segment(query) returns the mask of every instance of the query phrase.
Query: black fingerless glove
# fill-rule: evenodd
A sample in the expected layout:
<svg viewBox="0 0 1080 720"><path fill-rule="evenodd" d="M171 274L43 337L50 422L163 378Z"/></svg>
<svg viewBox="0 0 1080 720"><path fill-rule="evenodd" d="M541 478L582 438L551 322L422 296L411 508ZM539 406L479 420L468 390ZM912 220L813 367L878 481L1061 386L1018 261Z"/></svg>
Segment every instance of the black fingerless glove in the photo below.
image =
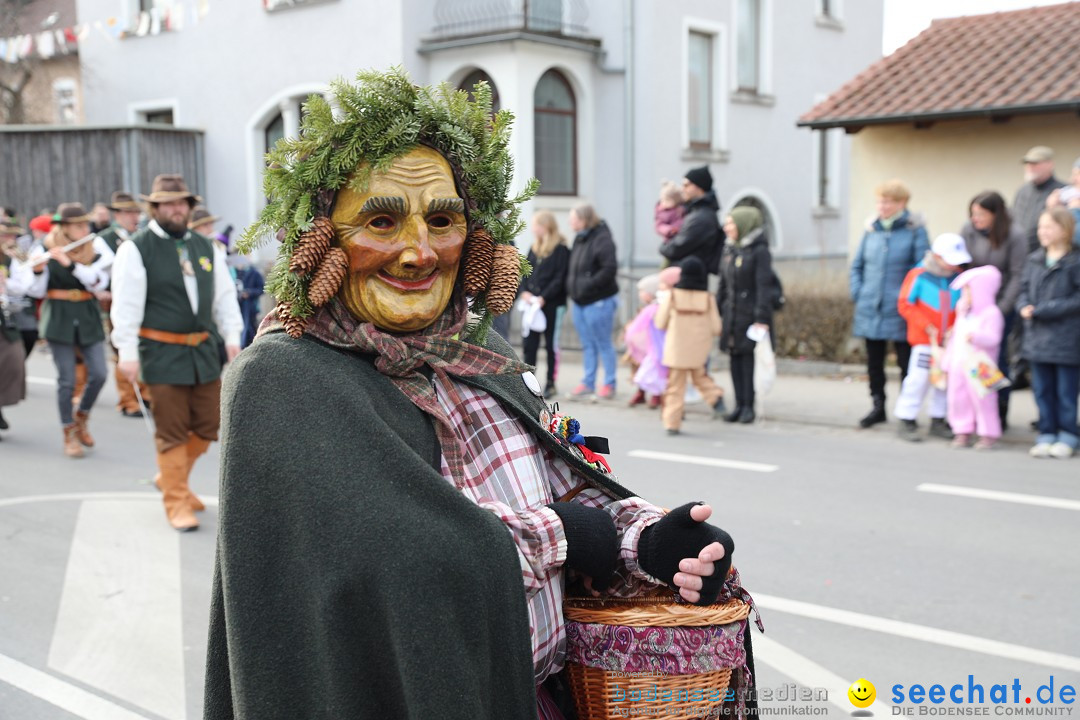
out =
<svg viewBox="0 0 1080 720"><path fill-rule="evenodd" d="M563 524L567 547L565 566L591 578L593 589L600 591L605 590L615 572L619 553L619 541L616 527L610 515L604 510L572 502L555 502L546 506L558 515Z"/></svg>
<svg viewBox="0 0 1080 720"><path fill-rule="evenodd" d="M663 581L674 588L674 576L679 571L679 563L685 558L696 558L703 548L714 542L720 542L725 550L724 558L714 561L715 567L713 575L702 578L703 584L697 605L706 605L715 602L730 569L734 547L733 539L724 531L707 523L694 521L690 514L691 508L702 503L688 503L673 510L659 521L645 529L640 536L638 547L639 564L646 573Z"/></svg>

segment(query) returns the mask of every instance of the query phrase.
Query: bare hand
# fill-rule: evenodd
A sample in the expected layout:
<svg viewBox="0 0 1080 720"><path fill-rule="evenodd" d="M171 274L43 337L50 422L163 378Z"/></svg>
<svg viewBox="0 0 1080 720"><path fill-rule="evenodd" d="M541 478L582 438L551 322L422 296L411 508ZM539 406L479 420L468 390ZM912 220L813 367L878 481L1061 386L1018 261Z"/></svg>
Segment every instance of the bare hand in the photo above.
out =
<svg viewBox="0 0 1080 720"><path fill-rule="evenodd" d="M100 291L95 294L96 298L101 302L111 302L111 291Z"/></svg>
<svg viewBox="0 0 1080 720"><path fill-rule="evenodd" d="M122 361L117 364L117 368L121 375L134 385L137 381L140 368L140 364L138 360L132 361Z"/></svg>
<svg viewBox="0 0 1080 720"><path fill-rule="evenodd" d="M72 265L72 261L62 247L53 247L48 250L48 255L53 259L65 267L69 267Z"/></svg>
<svg viewBox="0 0 1080 720"><path fill-rule="evenodd" d="M543 307L545 303L544 302L544 298L541 296L534 296L539 307Z"/></svg>
<svg viewBox="0 0 1080 720"><path fill-rule="evenodd" d="M230 362L234 360L241 351L241 347L237 345L226 345L226 350L227 360Z"/></svg>
<svg viewBox="0 0 1080 720"><path fill-rule="evenodd" d="M1053 208L1061 204L1060 202L1061 188L1052 191L1047 198L1045 205L1046 208L1049 209Z"/></svg>
<svg viewBox="0 0 1080 720"><path fill-rule="evenodd" d="M1034 309L1034 305L1027 305L1020 310L1020 316L1024 319L1029 319L1033 317Z"/></svg>
<svg viewBox="0 0 1080 720"><path fill-rule="evenodd" d="M533 294L527 291L523 291L521 295L521 299L526 303L530 302L534 298Z"/></svg>
<svg viewBox="0 0 1080 720"><path fill-rule="evenodd" d="M700 598L700 591L702 587L702 577L712 576L715 570L715 561L722 559L725 554L724 546L717 541L708 545L701 550L696 558L684 558L679 565L680 572L675 574L673 579L676 586L680 588L678 593L689 602L697 602ZM706 522L712 513L711 507L706 504L693 507L690 512L691 518L697 522Z"/></svg>

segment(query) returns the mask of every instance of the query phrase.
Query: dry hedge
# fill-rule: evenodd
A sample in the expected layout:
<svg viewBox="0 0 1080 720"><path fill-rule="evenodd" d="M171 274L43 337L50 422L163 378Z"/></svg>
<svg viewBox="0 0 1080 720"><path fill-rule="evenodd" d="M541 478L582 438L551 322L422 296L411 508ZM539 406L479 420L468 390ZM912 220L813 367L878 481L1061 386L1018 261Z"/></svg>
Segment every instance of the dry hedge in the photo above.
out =
<svg viewBox="0 0 1080 720"><path fill-rule="evenodd" d="M808 286L785 291L786 301L783 310L774 314L774 349L778 356L838 362L848 362L854 359L850 350L853 315L853 304L846 294L833 289Z"/></svg>

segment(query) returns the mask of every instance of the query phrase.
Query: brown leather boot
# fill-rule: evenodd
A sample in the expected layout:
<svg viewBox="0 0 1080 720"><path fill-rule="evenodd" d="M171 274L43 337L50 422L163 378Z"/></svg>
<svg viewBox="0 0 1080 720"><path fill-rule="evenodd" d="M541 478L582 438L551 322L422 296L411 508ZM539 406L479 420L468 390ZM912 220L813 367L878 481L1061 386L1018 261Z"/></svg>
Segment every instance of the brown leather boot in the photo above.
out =
<svg viewBox="0 0 1080 720"><path fill-rule="evenodd" d="M160 471L159 485L163 493L163 502L168 520L173 528L182 532L196 529L200 525L188 502L187 473L187 446L181 445L159 453L157 457Z"/></svg>
<svg viewBox="0 0 1080 720"><path fill-rule="evenodd" d="M77 426L75 422L71 424L64 426L63 430L64 438L64 453L67 457L76 458L80 458L84 456L84 449L77 436Z"/></svg>
<svg viewBox="0 0 1080 720"><path fill-rule="evenodd" d="M190 478L190 474L194 464L198 457L205 453L211 442L195 435L191 433L187 447L187 477ZM201 512L205 510L205 504L188 488L188 503L192 510L196 512ZM153 481L154 485L159 491L163 489L161 483L161 473L159 472L155 477Z"/></svg>
<svg viewBox="0 0 1080 720"><path fill-rule="evenodd" d="M75 414L75 420L76 434L79 441L84 447L94 447L95 442L88 430L88 424L89 412L77 411Z"/></svg>
<svg viewBox="0 0 1080 720"><path fill-rule="evenodd" d="M188 478L197 459L206 452L212 442L193 434L189 438L187 447L188 465ZM191 491L189 486L188 493L188 499L190 507L196 512L200 512L205 510L205 504Z"/></svg>

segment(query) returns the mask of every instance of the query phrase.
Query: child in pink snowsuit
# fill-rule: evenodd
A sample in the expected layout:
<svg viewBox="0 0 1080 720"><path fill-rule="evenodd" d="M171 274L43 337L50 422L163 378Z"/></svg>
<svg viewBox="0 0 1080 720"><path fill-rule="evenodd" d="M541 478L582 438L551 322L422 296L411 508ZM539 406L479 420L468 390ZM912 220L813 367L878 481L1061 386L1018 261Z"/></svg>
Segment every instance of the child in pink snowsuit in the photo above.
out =
<svg viewBox="0 0 1080 720"><path fill-rule="evenodd" d="M956 307L957 317L946 351L943 366L947 373L947 418L955 436L952 445L958 448L967 447L972 434L976 432L979 438L974 447L981 450L991 449L1002 433L996 391L988 391L980 396L971 377L971 352L981 350L994 360L998 357L1004 326L1004 317L995 300L1001 285L1001 273L996 267L987 265L964 271L951 284L951 288L961 290L962 295Z"/></svg>

